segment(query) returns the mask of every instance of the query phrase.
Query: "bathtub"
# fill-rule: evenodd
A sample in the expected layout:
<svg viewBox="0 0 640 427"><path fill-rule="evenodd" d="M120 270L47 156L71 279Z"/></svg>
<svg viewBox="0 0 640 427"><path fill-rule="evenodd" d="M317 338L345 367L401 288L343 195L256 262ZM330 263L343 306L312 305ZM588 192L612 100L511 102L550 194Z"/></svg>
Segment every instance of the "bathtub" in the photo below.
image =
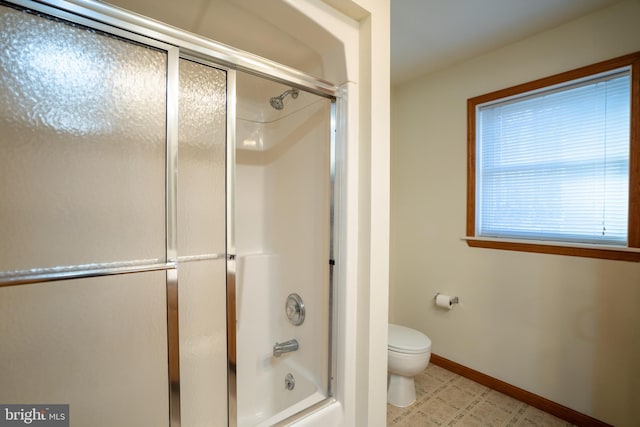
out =
<svg viewBox="0 0 640 427"><path fill-rule="evenodd" d="M236 378L238 427L271 426L306 409L326 399L325 388L320 373L311 371L308 367L313 365L314 350L304 347L307 341L302 327L296 328L283 321L284 296L288 292L272 284L282 284L279 272L279 255L262 253L258 254L241 255L237 257L236 288L236 346L237 374ZM296 337L300 342L301 350L273 357L273 344ZM295 386L290 390L286 388L285 379L288 373L295 379Z"/></svg>
<svg viewBox="0 0 640 427"><path fill-rule="evenodd" d="M312 379L306 376L304 372L299 370L286 360L274 367L264 379L267 379L265 389L252 388L254 399L251 403L251 410L247 411L249 405L245 405L245 410L241 410L240 404L238 410L238 426L243 427L255 426L260 427L272 426L285 419L294 415L319 402L324 401L326 397ZM285 385L285 377L288 373L292 374L295 380L295 386L293 390L288 390ZM243 397L239 392L238 401L240 402Z"/></svg>

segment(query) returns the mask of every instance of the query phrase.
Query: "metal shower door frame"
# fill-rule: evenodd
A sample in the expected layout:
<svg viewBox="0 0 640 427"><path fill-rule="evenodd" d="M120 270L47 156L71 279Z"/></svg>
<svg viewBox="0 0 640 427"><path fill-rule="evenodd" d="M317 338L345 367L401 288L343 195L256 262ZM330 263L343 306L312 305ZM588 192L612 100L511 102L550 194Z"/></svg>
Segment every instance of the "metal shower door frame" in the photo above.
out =
<svg viewBox="0 0 640 427"><path fill-rule="evenodd" d="M178 65L180 58L189 59L227 71L227 149L226 153L227 231L226 254L213 254L215 258L227 257L228 359L228 418L230 427L237 426L235 363L235 341L235 227L235 143L236 70L241 71L331 99L331 149L330 252L328 262L330 271L329 326L329 361L328 398L279 424L288 425L296 418L329 405L334 401L336 362L335 330L336 310L334 298L336 286L337 215L339 202L340 172L336 172L336 156L343 160L342 143L336 144L337 125L336 110L345 94L334 84L308 75L298 70L261 57L196 35L94 0L3 0L9 3L40 12L123 38L161 49L167 52L167 116L165 219L166 245L165 259L131 265L130 263L83 266L62 271L52 270L18 272L0 280L0 287L49 282L84 277L92 277L160 270L166 271L168 368L169 386L169 426L181 427L180 406L179 332L178 319L177 182L178 130Z"/></svg>

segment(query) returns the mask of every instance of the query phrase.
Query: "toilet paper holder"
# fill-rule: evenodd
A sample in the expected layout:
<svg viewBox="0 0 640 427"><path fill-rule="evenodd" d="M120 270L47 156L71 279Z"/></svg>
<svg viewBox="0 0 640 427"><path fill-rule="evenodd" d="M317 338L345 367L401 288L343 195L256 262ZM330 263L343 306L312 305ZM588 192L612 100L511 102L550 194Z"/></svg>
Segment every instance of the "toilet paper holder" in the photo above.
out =
<svg viewBox="0 0 640 427"><path fill-rule="evenodd" d="M459 302L459 298L456 296L455 296L451 298L450 301L451 304L458 304ZM435 296L434 299L435 300L437 299L438 295L440 295L439 291Z"/></svg>

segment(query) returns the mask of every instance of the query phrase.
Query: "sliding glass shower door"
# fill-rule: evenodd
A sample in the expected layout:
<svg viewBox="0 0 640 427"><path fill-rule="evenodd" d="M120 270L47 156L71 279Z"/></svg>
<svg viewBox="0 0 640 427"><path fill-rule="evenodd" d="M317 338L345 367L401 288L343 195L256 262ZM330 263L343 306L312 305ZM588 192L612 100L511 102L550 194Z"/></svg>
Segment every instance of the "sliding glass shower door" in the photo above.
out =
<svg viewBox="0 0 640 427"><path fill-rule="evenodd" d="M178 190L177 243L178 254L179 290L181 425L186 426L227 426L227 366L226 261L226 168L227 72L204 64L181 58L179 62Z"/></svg>
<svg viewBox="0 0 640 427"><path fill-rule="evenodd" d="M0 237L0 404L68 404L70 425L111 426L167 426L181 420L183 425L227 425L225 214L226 71L180 58L178 48L37 4L36 11L0 1Z"/></svg>
<svg viewBox="0 0 640 427"><path fill-rule="evenodd" d="M0 367L0 405L68 405L68 422L81 426L217 426L272 425L330 404L335 385L332 322L333 318L335 207L335 96L338 88L292 69L97 2L54 0L0 0Z"/></svg>

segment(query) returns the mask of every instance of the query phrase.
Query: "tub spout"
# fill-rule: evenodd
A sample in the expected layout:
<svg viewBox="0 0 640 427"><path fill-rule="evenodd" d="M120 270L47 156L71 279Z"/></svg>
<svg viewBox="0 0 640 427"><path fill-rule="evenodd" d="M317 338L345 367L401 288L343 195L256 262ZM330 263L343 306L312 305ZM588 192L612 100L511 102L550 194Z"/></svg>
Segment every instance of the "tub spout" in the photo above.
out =
<svg viewBox="0 0 640 427"><path fill-rule="evenodd" d="M296 339L293 339L288 341L281 343L276 342L273 348L273 357L280 357L282 354L298 350L299 345Z"/></svg>

